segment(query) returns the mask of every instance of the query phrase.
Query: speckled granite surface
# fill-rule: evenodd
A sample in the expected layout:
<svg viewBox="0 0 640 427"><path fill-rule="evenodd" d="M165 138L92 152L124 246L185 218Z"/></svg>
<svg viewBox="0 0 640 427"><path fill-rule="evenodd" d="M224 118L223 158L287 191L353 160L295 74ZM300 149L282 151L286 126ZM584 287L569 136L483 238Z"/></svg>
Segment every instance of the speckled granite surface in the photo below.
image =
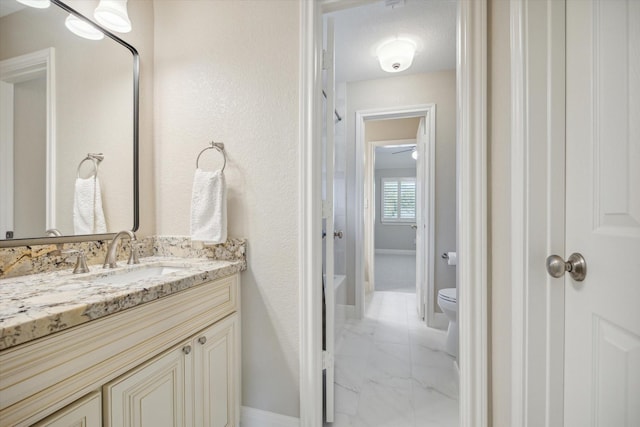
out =
<svg viewBox="0 0 640 427"><path fill-rule="evenodd" d="M91 267L91 273L73 275L70 270L38 274L0 280L0 350L4 349L148 302L161 298L208 281L227 276L246 269L246 260L213 260L205 258L150 257L142 259L140 265L119 267L108 271L99 266ZM154 267L158 269L166 266L170 272L149 278L121 279L121 275Z"/></svg>
<svg viewBox="0 0 640 427"><path fill-rule="evenodd" d="M224 244L201 248L187 237L154 236L139 240L140 265L126 266L127 253L121 248L119 252L119 267L115 269L103 269L102 265L109 241L73 243L64 244L64 249L81 249L85 251L91 272L83 274L72 274L72 266L54 252L58 249L55 245L46 245L0 249L0 350L4 349L157 299L205 282L246 270L246 241L242 239L230 239ZM136 275L135 271L147 268L159 268L164 267L171 268L167 274L145 279L131 277L124 282L119 277L123 274Z"/></svg>
<svg viewBox="0 0 640 427"><path fill-rule="evenodd" d="M246 241L242 239L228 239L226 243L202 248L198 243L193 244L188 236L151 236L138 240L138 252L141 257L158 255L163 256L175 256L193 258L208 258L224 260L245 259ZM54 245L36 245L11 248L0 248L0 279L69 269L74 264L64 261L69 257L55 253L59 249ZM75 249L84 251L88 265L102 265L110 240L96 241L64 244L64 250ZM118 251L118 260L128 260L128 245L121 244ZM75 261L74 257L69 261Z"/></svg>

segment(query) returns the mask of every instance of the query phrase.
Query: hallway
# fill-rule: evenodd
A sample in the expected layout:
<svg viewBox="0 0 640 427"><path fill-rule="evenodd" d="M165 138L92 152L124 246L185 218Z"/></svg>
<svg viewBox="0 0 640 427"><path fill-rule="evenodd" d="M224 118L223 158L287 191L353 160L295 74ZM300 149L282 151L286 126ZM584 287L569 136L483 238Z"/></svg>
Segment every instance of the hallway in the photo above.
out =
<svg viewBox="0 0 640 427"><path fill-rule="evenodd" d="M415 293L409 293L403 288L404 292L374 292L367 297L366 314L363 320L348 319L343 332L338 338L336 356L336 415L333 427L353 426L364 427L458 427L458 380L453 358L441 350L444 343L444 332L429 329L418 319L415 306Z"/></svg>

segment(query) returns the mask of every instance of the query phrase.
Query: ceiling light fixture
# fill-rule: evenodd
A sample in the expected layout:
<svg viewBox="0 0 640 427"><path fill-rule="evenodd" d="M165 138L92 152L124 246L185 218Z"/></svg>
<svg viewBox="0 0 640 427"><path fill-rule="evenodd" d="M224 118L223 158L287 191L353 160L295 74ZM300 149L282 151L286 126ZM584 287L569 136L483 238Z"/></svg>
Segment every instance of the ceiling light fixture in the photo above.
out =
<svg viewBox="0 0 640 427"><path fill-rule="evenodd" d="M45 9L43 8L48 8L50 5L50 0L16 0L20 3L31 7Z"/></svg>
<svg viewBox="0 0 640 427"><path fill-rule="evenodd" d="M93 25L81 19L74 15L70 14L65 21L65 26L72 32L77 35L86 39L93 40L100 40L104 38L103 32Z"/></svg>
<svg viewBox="0 0 640 427"><path fill-rule="evenodd" d="M129 20L127 9L127 0L100 0L99 6L95 9L94 14L95 19L103 26L110 30L121 33L126 33L130 32L132 28L130 18Z"/></svg>
<svg viewBox="0 0 640 427"><path fill-rule="evenodd" d="M395 39L384 43L377 48L377 56L381 67L384 71L392 73L400 72L406 70L411 66L416 50L416 44L412 41L408 39Z"/></svg>

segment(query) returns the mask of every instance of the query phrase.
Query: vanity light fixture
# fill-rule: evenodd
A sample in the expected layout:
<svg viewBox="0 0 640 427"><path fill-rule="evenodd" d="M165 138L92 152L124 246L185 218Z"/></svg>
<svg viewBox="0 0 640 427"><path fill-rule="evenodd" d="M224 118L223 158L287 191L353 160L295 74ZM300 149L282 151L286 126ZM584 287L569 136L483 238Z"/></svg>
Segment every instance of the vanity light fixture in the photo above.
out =
<svg viewBox="0 0 640 427"><path fill-rule="evenodd" d="M20 3L31 7L45 9L43 8L48 8L50 5L50 0L16 0Z"/></svg>
<svg viewBox="0 0 640 427"><path fill-rule="evenodd" d="M128 16L127 7L127 0L100 0L98 7L95 9L94 14L95 19L103 26L110 30L121 33L126 33L130 32L132 28L130 20Z"/></svg>
<svg viewBox="0 0 640 427"><path fill-rule="evenodd" d="M416 50L416 43L408 39L393 39L382 44L378 47L376 52L381 67L384 71L392 73L403 71L407 69L411 66Z"/></svg>
<svg viewBox="0 0 640 427"><path fill-rule="evenodd" d="M414 148L411 154L411 157L415 160L417 160L418 156L417 150Z"/></svg>
<svg viewBox="0 0 640 427"><path fill-rule="evenodd" d="M104 38L104 34L93 25L81 19L74 15L70 14L65 21L65 25L70 31L79 36L91 40L100 40Z"/></svg>

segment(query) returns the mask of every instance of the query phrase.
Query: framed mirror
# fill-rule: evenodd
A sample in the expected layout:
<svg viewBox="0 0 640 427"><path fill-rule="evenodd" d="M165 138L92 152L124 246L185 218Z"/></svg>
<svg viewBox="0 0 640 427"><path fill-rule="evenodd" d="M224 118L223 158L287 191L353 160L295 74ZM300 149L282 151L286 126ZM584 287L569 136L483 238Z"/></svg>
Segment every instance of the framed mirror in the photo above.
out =
<svg viewBox="0 0 640 427"><path fill-rule="evenodd" d="M138 148L139 82L139 56L135 48L109 31L101 27L59 0L51 0L48 8L27 7L14 0L0 0L0 247L107 239L120 230L137 230L139 221ZM78 36L67 29L65 22L69 16L91 26L100 36L101 40L92 40Z"/></svg>

